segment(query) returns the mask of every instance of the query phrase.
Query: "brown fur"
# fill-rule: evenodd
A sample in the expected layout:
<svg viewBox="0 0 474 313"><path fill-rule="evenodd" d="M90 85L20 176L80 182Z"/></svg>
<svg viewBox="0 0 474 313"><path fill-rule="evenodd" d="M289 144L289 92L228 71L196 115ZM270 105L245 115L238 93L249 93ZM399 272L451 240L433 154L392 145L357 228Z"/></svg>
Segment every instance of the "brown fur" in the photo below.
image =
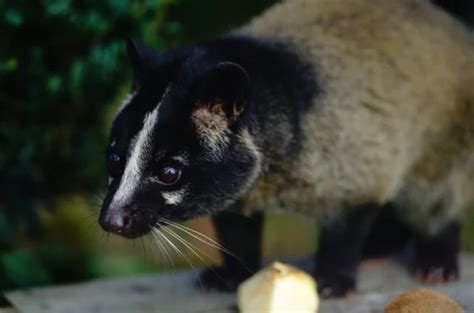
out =
<svg viewBox="0 0 474 313"><path fill-rule="evenodd" d="M458 216L474 199L474 41L471 33L461 24L425 0L289 0L279 3L238 31L251 36L280 40L290 43L307 61L313 64L323 91L314 101L314 106L303 118L303 150L286 165L278 164L279 171L270 176L263 176L248 198L248 205L260 207L280 207L309 214L331 211L335 208L368 203L384 203L394 199L407 213L407 219L424 232L436 232L450 218ZM424 223L419 223L419 217L430 218L434 206L439 214ZM271 157L264 162L272 163Z"/></svg>
<svg viewBox="0 0 474 313"><path fill-rule="evenodd" d="M384 313L464 313L463 309L454 301L445 295L426 289L415 289L401 295L395 299L388 305L384 311Z"/></svg>
<svg viewBox="0 0 474 313"><path fill-rule="evenodd" d="M219 104L205 105L199 105L198 108L193 111L192 116L192 120L196 128L202 142L208 148L210 152L209 154L211 159L217 160L221 157L221 153L224 147L228 144L229 140L228 132L229 132L227 119L223 109L223 105L218 103Z"/></svg>

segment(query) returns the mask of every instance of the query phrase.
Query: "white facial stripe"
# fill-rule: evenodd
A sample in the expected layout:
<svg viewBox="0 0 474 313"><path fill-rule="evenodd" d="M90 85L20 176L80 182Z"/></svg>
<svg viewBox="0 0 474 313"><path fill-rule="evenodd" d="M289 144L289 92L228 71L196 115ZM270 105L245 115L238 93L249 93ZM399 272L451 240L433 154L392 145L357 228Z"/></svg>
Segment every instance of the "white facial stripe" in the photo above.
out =
<svg viewBox="0 0 474 313"><path fill-rule="evenodd" d="M137 94L138 93L138 89L136 89L127 94L125 98L122 101L119 107L115 116L116 117L129 105Z"/></svg>
<svg viewBox="0 0 474 313"><path fill-rule="evenodd" d="M171 205L176 205L182 202L186 194L186 193L185 189L180 189L180 190L168 192L162 192L162 195L165 200L165 203Z"/></svg>
<svg viewBox="0 0 474 313"><path fill-rule="evenodd" d="M112 203L127 203L137 187L141 179L143 167L147 159L147 153L150 149L152 137L152 130L158 119L158 111L159 105L150 113L146 114L142 128L138 135L134 145L132 142L130 156L120 182L119 187L114 196Z"/></svg>
<svg viewBox="0 0 474 313"><path fill-rule="evenodd" d="M111 206L118 203L123 204L121 205L128 203L136 190L142 178L143 167L144 167L151 156L150 152L153 135L153 131L154 127L158 121L158 114L162 101L160 101L156 106L153 111L146 114L144 120L142 128L130 145L130 156L121 179L120 184L111 202ZM163 99L166 95L169 88L168 87L162 98Z"/></svg>

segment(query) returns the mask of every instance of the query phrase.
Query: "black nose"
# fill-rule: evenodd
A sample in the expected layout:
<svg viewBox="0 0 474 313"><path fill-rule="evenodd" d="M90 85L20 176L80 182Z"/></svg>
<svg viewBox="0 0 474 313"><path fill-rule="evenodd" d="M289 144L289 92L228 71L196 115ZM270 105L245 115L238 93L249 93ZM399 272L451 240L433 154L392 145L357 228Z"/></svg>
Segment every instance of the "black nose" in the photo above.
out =
<svg viewBox="0 0 474 313"><path fill-rule="evenodd" d="M130 217L127 212L117 211L113 211L103 214L99 219L99 223L105 231L106 231L121 235L124 235L128 233L130 229Z"/></svg>

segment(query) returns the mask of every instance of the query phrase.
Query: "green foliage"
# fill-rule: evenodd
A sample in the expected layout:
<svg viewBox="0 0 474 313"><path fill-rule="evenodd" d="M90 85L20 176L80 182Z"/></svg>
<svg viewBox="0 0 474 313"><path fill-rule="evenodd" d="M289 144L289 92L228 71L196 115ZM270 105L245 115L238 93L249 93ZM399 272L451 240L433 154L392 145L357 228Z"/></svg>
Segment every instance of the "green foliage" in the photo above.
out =
<svg viewBox="0 0 474 313"><path fill-rule="evenodd" d="M128 67L125 58L124 39L127 35L142 38L148 43L158 47L163 46L159 32L163 29L165 12L171 1L167 0L133 1L84 1L54 0L24 1L0 3L1 26L0 79L3 85L0 92L1 114L0 130L3 152L0 157L0 173L2 189L1 205L9 209L9 215L22 212L24 208L33 208L37 199L59 193L97 190L98 180L102 178L102 164L100 156L104 142L104 113L115 92L128 78Z"/></svg>
<svg viewBox="0 0 474 313"><path fill-rule="evenodd" d="M167 11L173 0L119 1L19 0L15 1L0 1L0 116L0 210L0 288L23 287L57 281L54 270L46 269L41 260L55 263L58 269L61 262L67 263L67 255L73 255L71 251L65 251L65 244L47 245L48 249L41 248L39 231L41 225L37 208L61 194L94 192L101 188L103 179L102 156L107 126L104 117L110 102L129 79L129 71L125 53L124 39L129 36L138 38L155 47L164 48L161 32L166 29L165 19ZM63 260L54 259L51 255L61 256Z"/></svg>
<svg viewBox="0 0 474 313"><path fill-rule="evenodd" d="M5 274L6 278L18 287L26 287L43 284L50 283L51 279L41 262L32 254L25 250L14 250L1 256L1 261Z"/></svg>
<svg viewBox="0 0 474 313"><path fill-rule="evenodd" d="M167 42L173 45L179 44L183 42L210 39L231 29L242 25L252 17L257 15L263 10L277 1L275 0L202 0L198 1L194 0L177 0L170 13L170 21L166 26L167 32L162 33Z"/></svg>

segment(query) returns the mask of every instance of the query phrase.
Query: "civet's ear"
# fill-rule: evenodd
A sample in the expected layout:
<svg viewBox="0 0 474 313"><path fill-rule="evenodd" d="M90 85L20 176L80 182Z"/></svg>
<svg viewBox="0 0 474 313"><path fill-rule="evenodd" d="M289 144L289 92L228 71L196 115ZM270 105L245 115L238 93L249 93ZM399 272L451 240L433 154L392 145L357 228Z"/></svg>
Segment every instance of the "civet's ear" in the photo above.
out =
<svg viewBox="0 0 474 313"><path fill-rule="evenodd" d="M138 43L130 37L127 41L127 51L130 64L132 68L133 76L133 81L135 86L140 86L143 82L146 77L147 73L153 66L157 58L158 54L154 49L150 48Z"/></svg>
<svg viewBox="0 0 474 313"><path fill-rule="evenodd" d="M238 120L239 115L243 112L245 104L245 100L248 90L249 78L247 73L239 64L228 62L221 62L207 70L197 83L197 90L198 104L196 110L207 110L209 114L214 114L222 115L227 122L228 127Z"/></svg>

